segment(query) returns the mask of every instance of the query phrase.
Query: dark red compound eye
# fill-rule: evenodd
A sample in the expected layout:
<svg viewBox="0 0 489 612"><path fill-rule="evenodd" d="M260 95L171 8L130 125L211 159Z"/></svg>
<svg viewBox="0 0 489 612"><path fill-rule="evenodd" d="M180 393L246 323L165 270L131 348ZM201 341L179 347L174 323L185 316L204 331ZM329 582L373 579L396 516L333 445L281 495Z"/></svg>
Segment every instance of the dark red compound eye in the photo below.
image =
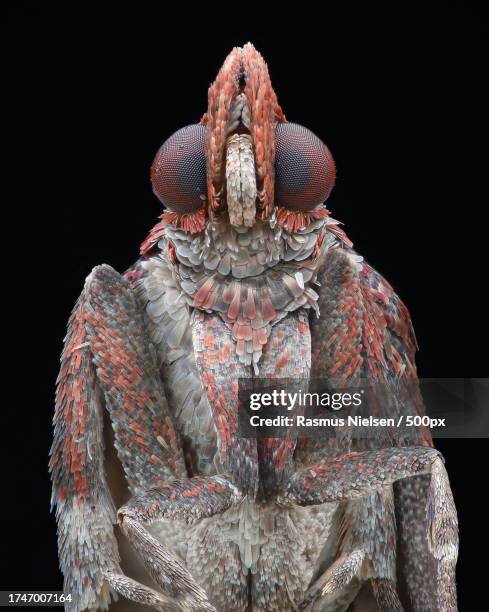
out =
<svg viewBox="0 0 489 612"><path fill-rule="evenodd" d="M182 213L192 212L202 207L204 203L203 198L206 194L205 127L200 124L185 127L179 130L166 140L157 153L151 168L151 179L154 193L166 207L175 212Z"/></svg>
<svg viewBox="0 0 489 612"><path fill-rule="evenodd" d="M303 126L292 123L282 123L277 125L275 133L276 145L275 172L275 197L277 205L300 211L310 210L325 201L329 196L334 186L336 174L334 160L331 153L325 144L312 132Z"/></svg>

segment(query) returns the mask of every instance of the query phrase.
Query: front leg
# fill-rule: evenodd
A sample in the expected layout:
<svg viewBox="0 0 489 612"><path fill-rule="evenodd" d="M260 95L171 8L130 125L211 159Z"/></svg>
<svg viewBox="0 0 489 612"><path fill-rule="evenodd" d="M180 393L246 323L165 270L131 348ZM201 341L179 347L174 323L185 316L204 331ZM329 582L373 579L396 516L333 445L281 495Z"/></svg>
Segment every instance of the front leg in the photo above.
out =
<svg viewBox="0 0 489 612"><path fill-rule="evenodd" d="M424 447L400 447L373 451L353 452L324 460L296 472L283 494L279 498L280 504L297 504L303 506L358 499L402 479L423 474L430 474L431 480L428 494L427 517L429 549L437 562L437 582L436 586L438 610L443 611L456 610L454 574L458 547L458 525L455 507L446 472L440 453L432 448Z"/></svg>
<svg viewBox="0 0 489 612"><path fill-rule="evenodd" d="M111 586L131 600L161 609L170 610L175 608L169 597L122 575L113 527L116 515L105 473L103 446L103 412L106 407L111 417L115 443L131 492L138 493L172 480L186 478L187 473L183 456L173 424L153 349L143 318L142 310L128 281L108 266L99 266L92 271L70 319L58 382L54 423L55 427L50 466L53 483L53 503L56 507L60 564L65 577L64 590L73 597L66 607L73 612L108 608L111 596Z"/></svg>
<svg viewBox="0 0 489 612"><path fill-rule="evenodd" d="M206 594L177 556L161 542L149 533L146 526L158 520L173 519L183 520L190 524L215 514L220 514L241 500L241 495L237 488L222 476L198 477L187 480L176 480L161 487L151 489L133 498L118 511L118 519L120 526L152 577L161 588L168 599L168 609L186 611L196 610L215 611ZM121 594L132 599L135 598L132 581L121 574L109 572L107 577L112 587Z"/></svg>

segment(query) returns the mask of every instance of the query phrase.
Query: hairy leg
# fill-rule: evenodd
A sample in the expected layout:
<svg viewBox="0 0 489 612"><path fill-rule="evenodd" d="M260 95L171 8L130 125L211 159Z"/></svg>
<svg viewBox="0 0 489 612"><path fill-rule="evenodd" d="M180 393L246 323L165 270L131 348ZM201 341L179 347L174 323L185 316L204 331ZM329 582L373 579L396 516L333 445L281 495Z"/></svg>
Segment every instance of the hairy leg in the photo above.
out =
<svg viewBox="0 0 489 612"><path fill-rule="evenodd" d="M384 578L375 578L371 580L373 593L379 608L381 611L392 612L403 612L403 607L400 601L396 588L396 584L392 580Z"/></svg>
<svg viewBox="0 0 489 612"><path fill-rule="evenodd" d="M403 610L396 592L396 526L393 491L389 485L362 498L351 500L344 505L341 520L341 536L339 542L338 557L309 590L301 605L306 609L345 610L356 596L364 581L370 579L372 583L372 594L381 612L391 612Z"/></svg>
<svg viewBox="0 0 489 612"><path fill-rule="evenodd" d="M302 611L311 612L315 610L346 610L360 588L362 569L365 559L365 551L359 549L339 556L308 590L304 598L297 608Z"/></svg>
<svg viewBox="0 0 489 612"><path fill-rule="evenodd" d="M53 483L52 504L56 506L60 565L65 578L64 588L73 598L67 609L74 612L89 609L107 609L111 590L106 576L120 573L119 556L113 530L116 515L105 474L103 432L103 409L107 407L112 420L116 447L130 488L133 493L175 478L186 476L185 466L173 426L150 342L146 332L141 311L128 282L108 266L99 266L89 275L69 322L58 380L53 442L50 465ZM133 586L140 602L164 603L153 590L140 584L137 589Z"/></svg>
<svg viewBox="0 0 489 612"><path fill-rule="evenodd" d="M323 460L307 468L299 470L292 478L287 488L279 498L279 503L290 504L307 505L359 499L396 482L402 479L428 473L431 478L428 492L427 515L427 537L429 549L437 563L436 598L436 609L445 612L456 610L454 573L458 546L458 528L456 512L445 468L441 456L436 450L426 447L400 447L374 451L354 452Z"/></svg>
<svg viewBox="0 0 489 612"><path fill-rule="evenodd" d="M196 478L172 482L160 487L151 489L133 498L118 511L119 524L151 576L162 589L171 609L183 610L200 610L215 611L214 606L210 603L204 590L199 586L186 568L175 554L147 530L147 526L155 521L177 519L192 523L211 516L222 513L242 499L236 487L224 478L219 476ZM139 586L120 574L109 573L108 577L111 585L122 594L136 600Z"/></svg>

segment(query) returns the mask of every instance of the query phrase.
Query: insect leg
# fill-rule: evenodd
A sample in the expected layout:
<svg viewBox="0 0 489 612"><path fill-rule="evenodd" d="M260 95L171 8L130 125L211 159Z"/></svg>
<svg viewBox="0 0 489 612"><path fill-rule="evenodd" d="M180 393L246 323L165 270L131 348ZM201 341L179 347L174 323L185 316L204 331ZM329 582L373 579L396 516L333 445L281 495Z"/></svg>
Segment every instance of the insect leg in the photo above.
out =
<svg viewBox="0 0 489 612"><path fill-rule="evenodd" d="M214 607L209 601L205 592L197 583L176 555L149 533L146 526L156 521L177 519L192 523L206 517L222 513L242 499L236 487L220 475L211 477L197 477L185 480L175 480L161 487L151 489L133 498L118 511L118 519L122 529L152 577L168 597L183 610L200 610L215 611ZM110 584L119 591L117 582L122 577L109 575Z"/></svg>
<svg viewBox="0 0 489 612"><path fill-rule="evenodd" d="M342 608L346 609L358 590L360 583L360 577L365 557L365 551L357 549L346 554L339 556L331 565L308 590L304 598L297 608L302 611L311 611L317 609L321 609L325 606L334 604L336 607L340 604ZM358 584L351 584L355 581ZM338 600L341 598L341 605Z"/></svg>
<svg viewBox="0 0 489 612"><path fill-rule="evenodd" d="M153 486L172 478L185 475L185 466L171 421L140 311L128 282L108 266L100 266L92 271L70 319L58 380L54 421L54 436L50 465L53 483L52 503L56 508L60 565L65 578L64 589L73 599L66 604L67 610L107 609L110 599L110 588L106 576L120 573L119 556L113 530L116 514L106 478L104 463L103 414L104 406L108 407L113 422L117 449L132 491ZM154 591L138 584L132 591L138 602L159 601Z"/></svg>
<svg viewBox="0 0 489 612"><path fill-rule="evenodd" d="M332 566L336 566L339 559L344 559L362 553L362 563L347 585L340 585L330 592L323 592L321 602L328 610L346 609L359 590L365 580L371 579L373 592L379 609L383 612L393 612L403 610L396 592L396 527L393 492L389 485L364 497L348 501L345 505L341 519L341 536L339 542L338 558L309 590L308 597L318 591L317 584L323 585L330 575Z"/></svg>
<svg viewBox="0 0 489 612"><path fill-rule="evenodd" d="M403 607L401 603L397 592L395 583L391 580L386 578L375 578L371 580L372 589L378 606L381 611L390 612L403 612Z"/></svg>
<svg viewBox="0 0 489 612"><path fill-rule="evenodd" d="M455 568L458 546L458 527L456 511L445 468L440 453L430 447L399 447L374 451L354 452L327 459L309 467L301 469L292 477L286 490L279 498L280 503L306 505L349 500L361 498L376 490L405 478L426 474L431 475L427 498L427 531L428 547L437 564L436 595L437 610L445 612L456 610L455 581Z"/></svg>

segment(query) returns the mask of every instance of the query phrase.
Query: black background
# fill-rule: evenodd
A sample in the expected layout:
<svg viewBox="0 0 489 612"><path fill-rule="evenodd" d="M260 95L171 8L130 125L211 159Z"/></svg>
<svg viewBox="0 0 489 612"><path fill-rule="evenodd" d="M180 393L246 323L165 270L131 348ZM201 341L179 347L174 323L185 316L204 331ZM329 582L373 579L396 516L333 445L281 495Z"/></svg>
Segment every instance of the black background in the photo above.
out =
<svg viewBox="0 0 489 612"><path fill-rule="evenodd" d="M380 8L367 7L324 8L275 6L275 16L264 18L263 9L247 3L235 17L219 5L157 11L148 5L145 12L119 8L109 12L26 7L10 15L5 25L6 97L10 107L5 116L13 138L7 151L15 186L3 205L6 212L19 212L19 221L4 225L4 237L12 239L11 247L4 246L4 285L9 299L11 326L16 325L14 371L21 374L19 382L6 381L5 386L15 392L3 433L8 455L5 473L15 479L4 503L2 589L61 589L53 518L49 514L47 455L50 443L54 385L67 317L92 266L105 262L123 272L138 256L138 246L161 212L149 182L149 166L159 145L178 128L197 121L206 109L207 88L231 48L251 40L266 58L276 93L288 119L306 125L328 144L337 161L338 181L327 207L340 219L358 251L392 283L410 309L420 345L418 364L421 377L487 377L486 345L483 341L485 301L476 292L488 274L483 272L483 245L475 238L486 202L480 190L470 194L482 169L484 90L483 56L487 53L487 20L468 8ZM437 445L445 455L461 522L461 549L458 570L460 610L467 610L483 584L479 577L485 519L480 492L487 441L439 440ZM11 314L19 314L19 323L14 323Z"/></svg>

